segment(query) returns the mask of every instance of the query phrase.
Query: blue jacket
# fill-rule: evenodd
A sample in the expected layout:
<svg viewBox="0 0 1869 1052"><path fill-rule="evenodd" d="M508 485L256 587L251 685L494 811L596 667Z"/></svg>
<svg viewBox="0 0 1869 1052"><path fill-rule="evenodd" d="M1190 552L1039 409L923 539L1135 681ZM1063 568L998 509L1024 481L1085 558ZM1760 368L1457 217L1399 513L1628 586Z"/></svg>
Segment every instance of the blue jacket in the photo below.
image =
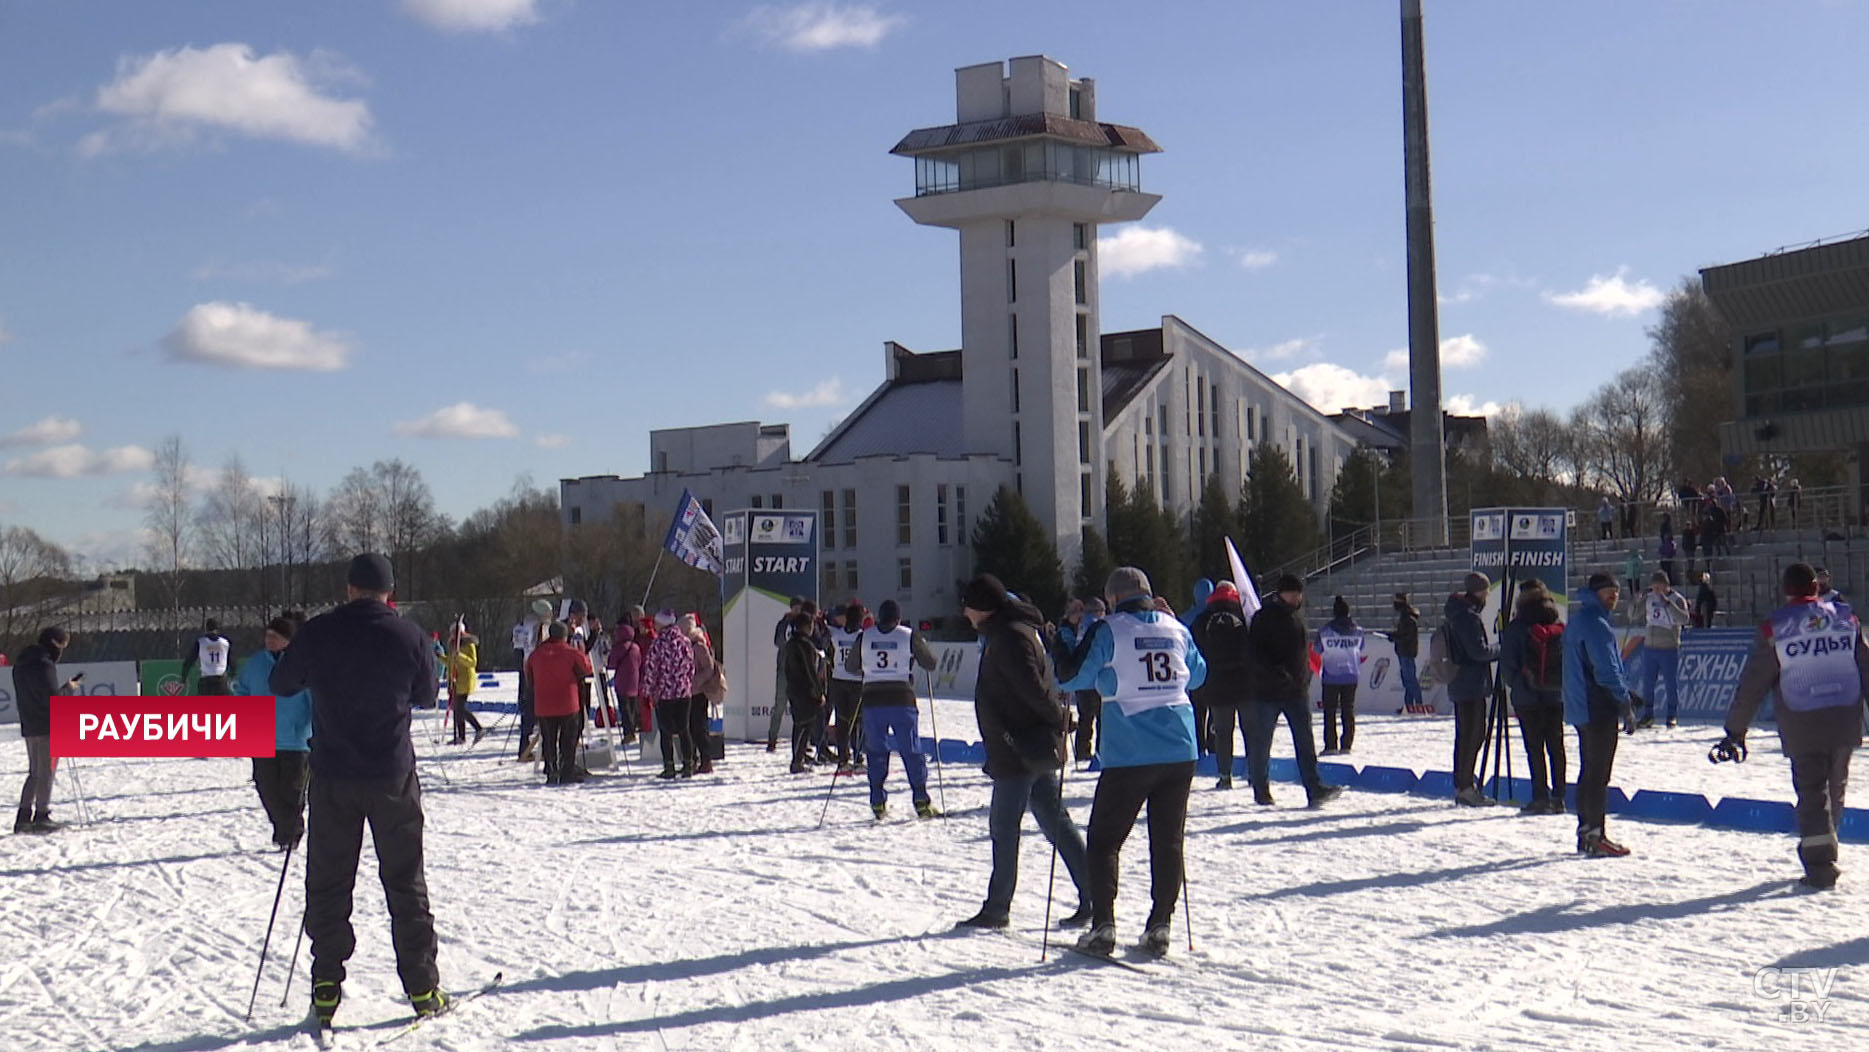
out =
<svg viewBox="0 0 1869 1052"><path fill-rule="evenodd" d="M1101 766L1107 768L1193 762L1198 755L1191 702L1149 709L1130 716L1114 705L1103 706L1100 716L1102 738L1097 754ZM1087 654L1076 675L1057 686L1064 691L1096 689L1106 698L1114 696L1118 685L1112 664L1116 657L1113 633L1092 627ZM1186 661L1189 672L1188 690L1198 689L1206 680L1206 665L1191 637L1175 619L1152 608L1146 598L1123 603L1118 609L1148 624L1170 626L1187 636Z"/></svg>
<svg viewBox="0 0 1869 1052"><path fill-rule="evenodd" d="M1598 719L1606 718L1605 707L1614 706L1618 713L1629 704L1628 689L1616 636L1609 615L1595 592L1585 589L1579 595L1580 606L1567 625L1564 635L1564 676L1563 693L1566 722L1578 726L1590 723L1594 708Z"/></svg>
<svg viewBox="0 0 1869 1052"><path fill-rule="evenodd" d="M1178 618L1184 626L1191 627L1194 621L1204 609L1215 588L1214 582L1207 578L1201 578L1195 584L1193 590L1193 605L1179 614Z"/></svg>
<svg viewBox="0 0 1869 1052"><path fill-rule="evenodd" d="M1443 613L1450 630L1452 645L1449 656L1456 668L1455 674L1448 686L1448 696L1451 701L1470 701L1484 699L1490 695L1492 686L1490 665L1499 660L1499 648L1488 643L1479 610L1467 594L1458 592L1447 599Z"/></svg>
<svg viewBox="0 0 1869 1052"><path fill-rule="evenodd" d="M276 730L276 749L280 751L308 751L311 732L311 698L309 690L284 696L275 696L277 707ZM239 668L234 687L234 694L245 696L264 696L272 693L267 682L278 659L272 652L263 649L244 660Z"/></svg>

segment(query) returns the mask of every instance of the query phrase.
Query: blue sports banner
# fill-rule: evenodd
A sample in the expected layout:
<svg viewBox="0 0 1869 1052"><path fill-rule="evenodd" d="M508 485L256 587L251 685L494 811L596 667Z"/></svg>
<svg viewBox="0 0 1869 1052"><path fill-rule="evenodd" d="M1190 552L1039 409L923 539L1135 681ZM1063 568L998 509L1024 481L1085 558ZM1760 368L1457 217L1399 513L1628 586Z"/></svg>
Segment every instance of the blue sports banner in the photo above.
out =
<svg viewBox="0 0 1869 1052"><path fill-rule="evenodd" d="M1755 630L1741 628L1683 629L1678 665L1679 715L1685 721L1722 723L1734 697L1743 667L1757 634ZM1632 692L1646 700L1648 652L1640 643L1640 634L1633 636L1625 651L1625 673ZM1759 714L1760 722L1772 719L1770 698ZM1659 676L1653 689L1657 693L1666 693Z"/></svg>

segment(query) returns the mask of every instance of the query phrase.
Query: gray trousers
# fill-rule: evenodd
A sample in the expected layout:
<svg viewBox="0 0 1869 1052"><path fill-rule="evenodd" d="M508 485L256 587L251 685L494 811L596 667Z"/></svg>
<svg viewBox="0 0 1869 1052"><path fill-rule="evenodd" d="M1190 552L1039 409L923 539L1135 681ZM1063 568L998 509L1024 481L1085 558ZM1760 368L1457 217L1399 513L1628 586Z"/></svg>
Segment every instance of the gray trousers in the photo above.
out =
<svg viewBox="0 0 1869 1052"><path fill-rule="evenodd" d="M32 810L35 817L45 814L48 810L55 772L55 763L50 753L50 735L23 738L28 750L29 771L22 788L19 804L20 811Z"/></svg>
<svg viewBox="0 0 1869 1052"><path fill-rule="evenodd" d="M767 740L774 743L778 740L782 723L788 711L788 701L785 691L785 681L782 661L776 671L773 703L771 707Z"/></svg>
<svg viewBox="0 0 1869 1052"><path fill-rule="evenodd" d="M1800 860L1808 871L1834 867L1838 857L1837 823L1843 815L1844 798L1853 746L1841 745L1831 749L1795 754L1790 757L1792 777L1796 794L1796 813Z"/></svg>

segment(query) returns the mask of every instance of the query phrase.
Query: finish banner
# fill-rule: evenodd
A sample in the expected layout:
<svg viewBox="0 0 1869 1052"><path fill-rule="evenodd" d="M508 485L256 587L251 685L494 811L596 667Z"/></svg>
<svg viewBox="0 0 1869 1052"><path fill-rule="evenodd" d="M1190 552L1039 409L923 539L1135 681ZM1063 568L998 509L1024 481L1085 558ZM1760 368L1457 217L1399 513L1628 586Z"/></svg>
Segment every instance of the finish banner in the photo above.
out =
<svg viewBox="0 0 1869 1052"><path fill-rule="evenodd" d="M88 757L246 758L275 756L277 703L271 696L62 696L53 698L50 749L53 758Z"/></svg>

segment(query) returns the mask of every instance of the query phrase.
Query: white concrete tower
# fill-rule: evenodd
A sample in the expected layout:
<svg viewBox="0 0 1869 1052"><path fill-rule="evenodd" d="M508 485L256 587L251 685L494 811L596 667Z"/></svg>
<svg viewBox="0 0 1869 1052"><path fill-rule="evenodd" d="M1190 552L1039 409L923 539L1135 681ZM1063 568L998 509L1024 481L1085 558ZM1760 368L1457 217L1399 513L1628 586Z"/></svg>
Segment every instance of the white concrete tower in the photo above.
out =
<svg viewBox="0 0 1869 1052"><path fill-rule="evenodd" d="M1099 357L1097 234L1101 224L1139 220L1161 199L1140 191L1139 156L1160 148L1137 128L1097 122L1093 80L1071 78L1065 65L1041 55L1011 59L1009 72L998 62L957 69L957 123L912 131L890 152L915 159L915 196L895 201L916 223L958 229L961 241L963 432L967 450L1014 459L1020 491L1037 516L1051 527L1068 568L1079 550L1082 525L1102 525L1105 465Z"/></svg>

